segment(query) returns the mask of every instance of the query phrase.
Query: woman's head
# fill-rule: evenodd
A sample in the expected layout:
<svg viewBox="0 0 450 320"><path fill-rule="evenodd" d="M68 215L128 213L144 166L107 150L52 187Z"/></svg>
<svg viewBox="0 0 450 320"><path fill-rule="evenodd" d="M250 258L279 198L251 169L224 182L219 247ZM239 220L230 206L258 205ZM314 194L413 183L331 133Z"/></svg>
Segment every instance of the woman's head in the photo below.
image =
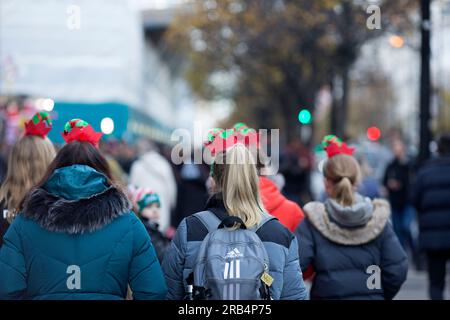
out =
<svg viewBox="0 0 450 320"><path fill-rule="evenodd" d="M104 156L100 153L99 149L89 142L79 141L72 141L64 146L58 153L53 161L48 168L42 180L38 185L38 187L43 186L53 173L57 169L74 165L86 165L105 175L109 179L108 183L112 183L112 177L108 163Z"/></svg>
<svg viewBox="0 0 450 320"><path fill-rule="evenodd" d="M326 162L323 169L325 180L326 190L330 197L334 199L343 206L350 206L354 203L355 195L355 187L359 181L361 176L361 172L360 167L357 161L353 156L342 154L329 158Z"/></svg>
<svg viewBox="0 0 450 320"><path fill-rule="evenodd" d="M31 135L20 138L13 147L9 156L7 174L4 182L0 190L0 199L5 201L5 207L10 210L17 210L23 198L28 191L41 180L51 162L55 157L55 150L53 144L49 139Z"/></svg>
<svg viewBox="0 0 450 320"><path fill-rule="evenodd" d="M214 183L214 191L222 193L224 204L229 215L240 217L249 229L260 222L263 208L259 192L259 180L257 172L256 163L250 151L243 144L237 144L224 151L219 153L216 158L212 168L212 176Z"/></svg>

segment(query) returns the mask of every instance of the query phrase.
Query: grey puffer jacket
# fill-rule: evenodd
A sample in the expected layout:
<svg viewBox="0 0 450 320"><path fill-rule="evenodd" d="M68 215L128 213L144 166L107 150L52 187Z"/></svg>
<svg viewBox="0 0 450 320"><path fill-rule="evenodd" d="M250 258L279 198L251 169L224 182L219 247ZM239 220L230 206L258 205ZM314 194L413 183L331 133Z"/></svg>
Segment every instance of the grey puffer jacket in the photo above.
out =
<svg viewBox="0 0 450 320"><path fill-rule="evenodd" d="M256 233L262 241L269 256L269 273L274 279L271 289L271 297L275 300L302 300L307 298L307 291L303 281L298 255L298 245L294 235L290 231L280 224L278 220L274 219L269 221L262 226ZM162 266L169 290L167 298L170 300L181 300L185 295L187 285L186 280L192 271L196 260L201 243L208 233L208 231L201 221L196 216L189 216L182 221L178 229L170 247L163 260ZM206 209L212 212L221 220L228 216L220 197L216 197L209 200Z"/></svg>

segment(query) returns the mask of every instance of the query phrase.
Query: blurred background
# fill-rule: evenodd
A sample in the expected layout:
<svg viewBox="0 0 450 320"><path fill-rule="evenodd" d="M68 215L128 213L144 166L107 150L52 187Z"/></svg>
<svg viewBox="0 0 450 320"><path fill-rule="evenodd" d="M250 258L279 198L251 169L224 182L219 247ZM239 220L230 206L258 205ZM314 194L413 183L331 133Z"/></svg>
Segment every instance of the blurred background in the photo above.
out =
<svg viewBox="0 0 450 320"><path fill-rule="evenodd" d="M194 133L194 124L199 123L205 128L221 127L228 128L241 121L254 128L280 128L281 164L281 186L285 195L301 205L324 194L322 177L317 166L325 156L319 144L325 134L335 134L357 146L358 158L365 169L364 188L374 197L386 197L386 167L400 153L409 161L412 173L436 152L435 137L450 130L450 0L314 0L0 0L0 108L1 174L4 175L5 160L12 145L21 134L25 120L38 110L49 111L55 122L49 138L58 145L64 142L60 134L66 121L80 117L105 134L101 147L108 156L119 179L126 183L139 184L139 177L133 177L133 164L148 152L156 152L170 164L171 172L162 180L174 185L162 199L168 213L161 223L164 230L176 226L183 217L201 207L206 197L207 166L186 164L176 165L169 161L173 143L170 138L173 129L182 128ZM411 245L412 271L398 298L426 299L426 281L420 256ZM418 230L414 219L410 233L416 238ZM394 142L402 142L401 151L392 149Z"/></svg>

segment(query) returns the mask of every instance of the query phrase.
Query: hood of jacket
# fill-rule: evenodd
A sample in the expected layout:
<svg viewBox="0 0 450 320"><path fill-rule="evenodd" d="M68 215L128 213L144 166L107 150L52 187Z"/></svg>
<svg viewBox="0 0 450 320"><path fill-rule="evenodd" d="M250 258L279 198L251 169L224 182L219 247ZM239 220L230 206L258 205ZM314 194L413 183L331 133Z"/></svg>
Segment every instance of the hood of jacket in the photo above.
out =
<svg viewBox="0 0 450 320"><path fill-rule="evenodd" d="M366 209L362 209L358 206L359 221L361 222L367 219L367 222L363 225L348 227L342 224L343 219L338 220L334 218L337 212L334 213L334 217L327 212L327 205L319 202L313 202L309 203L304 207L304 211L310 222L324 237L333 242L345 245L359 245L367 243L375 239L381 234L389 220L390 214L390 207L388 201L377 199L371 202L372 208L371 214L367 215ZM351 213L345 210L339 213L341 217Z"/></svg>
<svg viewBox="0 0 450 320"><path fill-rule="evenodd" d="M127 197L124 192L115 186L108 185L106 176L92 168L84 165L74 165L55 170L43 187L33 189L26 197L22 211L23 215L36 221L44 228L53 232L62 232L70 234L81 234L87 232L93 232L104 227L117 217L129 211L131 206Z"/></svg>
<svg viewBox="0 0 450 320"><path fill-rule="evenodd" d="M360 227L366 225L372 216L373 212L373 206L372 202L369 198L365 198L356 193L355 202L352 206L343 206L333 199L330 198L325 201L326 210L332 220L333 220L338 224L342 226L351 228L356 227Z"/></svg>
<svg viewBox="0 0 450 320"><path fill-rule="evenodd" d="M259 179L260 193L264 206L267 211L271 212L275 210L282 204L285 199L278 189L274 182L269 179L265 177L260 177Z"/></svg>

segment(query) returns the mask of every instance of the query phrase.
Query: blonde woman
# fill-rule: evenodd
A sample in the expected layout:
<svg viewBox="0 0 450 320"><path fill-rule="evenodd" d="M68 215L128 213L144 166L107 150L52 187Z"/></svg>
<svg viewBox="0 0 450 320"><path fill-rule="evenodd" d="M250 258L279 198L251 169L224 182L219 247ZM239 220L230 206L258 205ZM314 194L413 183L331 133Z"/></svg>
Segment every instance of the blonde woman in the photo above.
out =
<svg viewBox="0 0 450 320"><path fill-rule="evenodd" d="M316 202L308 203L304 208L306 217L296 231L299 244L300 263L303 271L315 271L310 295L311 299L391 299L396 295L406 278L408 266L407 258L389 222L390 208L386 201L378 199L372 201L359 195L355 190L360 178L360 166L352 155L354 150L334 136L328 136L324 142L328 157L323 168L325 185L329 198L324 203Z"/></svg>
<svg viewBox="0 0 450 320"><path fill-rule="evenodd" d="M51 129L52 125L48 114L44 112L39 112L25 125L25 135L18 140L13 147L9 156L7 173L5 180L0 189L0 207L1 211L0 224L0 248L3 242L3 237L9 225L16 215L20 204L22 200L29 190L40 181L56 154L53 144L46 136Z"/></svg>
<svg viewBox="0 0 450 320"><path fill-rule="evenodd" d="M212 186L213 194L207 203L205 211L199 215L212 214L216 217L217 225L228 217L233 216L240 218L248 229L258 227L256 234L262 242L268 254L269 266L269 273L273 280L270 290L271 299L306 299L306 291L299 266L297 243L294 235L277 220L272 219L261 225L262 218L265 214L259 194L259 181L256 167L249 150L243 144L234 144L225 151L221 151L217 155L211 169ZM163 260L163 268L168 286L168 299L175 300L183 299L187 290L188 284L187 279L194 268L201 243L208 234L208 230L197 214L185 218L180 224L170 247Z"/></svg>

